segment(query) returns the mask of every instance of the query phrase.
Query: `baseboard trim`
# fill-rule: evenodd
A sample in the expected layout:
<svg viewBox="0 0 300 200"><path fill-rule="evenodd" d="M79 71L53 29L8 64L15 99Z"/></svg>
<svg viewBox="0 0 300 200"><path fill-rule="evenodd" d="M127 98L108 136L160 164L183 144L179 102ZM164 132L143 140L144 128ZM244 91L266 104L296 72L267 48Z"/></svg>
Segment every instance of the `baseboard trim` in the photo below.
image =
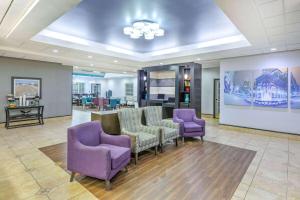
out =
<svg viewBox="0 0 300 200"><path fill-rule="evenodd" d="M265 129L262 129L250 127L242 126L227 124L219 123L219 125L226 126L234 127L239 128L245 128L255 130L263 131L267 131L276 133L281 134L285 134L289 135L298 136L300 137L300 134L293 133L287 132L277 131Z"/></svg>
<svg viewBox="0 0 300 200"><path fill-rule="evenodd" d="M72 116L72 114L67 114L69 115L61 115L57 116L45 117L43 119L59 118L62 117ZM4 124L6 122L4 121L2 122L0 122L0 124Z"/></svg>

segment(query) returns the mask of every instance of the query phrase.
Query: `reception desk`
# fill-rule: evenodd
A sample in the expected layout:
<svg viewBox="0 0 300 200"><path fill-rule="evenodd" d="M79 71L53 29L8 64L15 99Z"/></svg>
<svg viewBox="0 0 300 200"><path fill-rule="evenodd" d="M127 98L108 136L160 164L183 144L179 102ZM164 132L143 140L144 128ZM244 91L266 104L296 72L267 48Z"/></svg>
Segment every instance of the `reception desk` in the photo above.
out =
<svg viewBox="0 0 300 200"><path fill-rule="evenodd" d="M107 111L93 112L91 114L91 120L94 121L100 121L102 125L103 130L108 134L115 135L120 135L121 131L120 130L120 126L117 111L115 110L111 111Z"/></svg>

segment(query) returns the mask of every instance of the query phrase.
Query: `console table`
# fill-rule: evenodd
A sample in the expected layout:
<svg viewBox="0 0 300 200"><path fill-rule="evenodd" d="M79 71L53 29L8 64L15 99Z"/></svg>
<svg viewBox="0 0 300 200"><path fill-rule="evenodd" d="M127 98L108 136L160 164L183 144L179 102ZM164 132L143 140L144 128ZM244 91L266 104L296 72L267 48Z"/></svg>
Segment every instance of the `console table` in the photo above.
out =
<svg viewBox="0 0 300 200"><path fill-rule="evenodd" d="M40 105L38 106L27 106L9 107L5 107L6 119L5 126L7 129L34 125L40 125L44 124L43 117L44 106ZM11 123L15 123L16 122L24 122L22 123L16 123L15 125L11 125Z"/></svg>

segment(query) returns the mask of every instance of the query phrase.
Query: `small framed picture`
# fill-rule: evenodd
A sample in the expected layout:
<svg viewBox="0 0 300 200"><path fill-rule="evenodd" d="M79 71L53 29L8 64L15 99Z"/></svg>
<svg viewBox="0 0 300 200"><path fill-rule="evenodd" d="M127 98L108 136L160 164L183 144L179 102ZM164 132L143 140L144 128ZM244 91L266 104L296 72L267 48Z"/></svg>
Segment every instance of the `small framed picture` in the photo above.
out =
<svg viewBox="0 0 300 200"><path fill-rule="evenodd" d="M21 96L26 95L27 98L34 98L38 96L41 100L42 94L42 90L41 92L42 84L42 79L40 78L19 77L12 77L11 81L12 83L12 87L11 91L15 98L19 98Z"/></svg>

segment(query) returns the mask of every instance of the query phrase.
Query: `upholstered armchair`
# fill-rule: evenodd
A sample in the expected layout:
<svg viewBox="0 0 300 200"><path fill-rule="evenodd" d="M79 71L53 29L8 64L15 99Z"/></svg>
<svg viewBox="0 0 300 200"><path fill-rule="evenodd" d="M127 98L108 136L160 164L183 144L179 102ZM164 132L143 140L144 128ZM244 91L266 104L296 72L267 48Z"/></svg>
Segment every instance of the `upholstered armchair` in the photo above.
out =
<svg viewBox="0 0 300 200"><path fill-rule="evenodd" d="M149 126L155 126L160 128L161 129L160 136L160 142L161 152L163 152L163 145L167 143L166 142L171 140L175 140L176 147L178 145L179 129L180 128L178 123L174 123L172 120L162 119L162 107L160 106L149 106L144 108L144 112L146 120L146 124Z"/></svg>
<svg viewBox="0 0 300 200"><path fill-rule="evenodd" d="M144 126L142 125L141 121L142 113L142 109L134 108L123 108L125 109L120 109L118 112L118 116L120 124L121 134L130 136L131 140L131 149L132 151L135 155L135 163L137 163L138 159L138 153L145 150L150 148L155 147L155 156L157 153L157 147L159 144L159 138L160 130L158 127Z"/></svg>
<svg viewBox="0 0 300 200"><path fill-rule="evenodd" d="M196 114L195 109L174 109L173 112L173 121L180 124L180 135L182 136L182 140L184 141L184 137L193 137L200 136L202 141L205 134L205 121L202 119L197 118Z"/></svg>
<svg viewBox="0 0 300 200"><path fill-rule="evenodd" d="M94 122L89 122L72 127L68 129L68 139L67 162L67 168L71 173L71 177L70 181L73 181L76 172L84 175L101 179L106 181L106 189L110 189L111 187L110 181L119 171L123 169L127 170L127 166L130 161L131 157L131 153L130 149L131 145L130 138L124 135L120 136L114 136L106 134L102 129L101 124L96 121L92 121Z"/></svg>

